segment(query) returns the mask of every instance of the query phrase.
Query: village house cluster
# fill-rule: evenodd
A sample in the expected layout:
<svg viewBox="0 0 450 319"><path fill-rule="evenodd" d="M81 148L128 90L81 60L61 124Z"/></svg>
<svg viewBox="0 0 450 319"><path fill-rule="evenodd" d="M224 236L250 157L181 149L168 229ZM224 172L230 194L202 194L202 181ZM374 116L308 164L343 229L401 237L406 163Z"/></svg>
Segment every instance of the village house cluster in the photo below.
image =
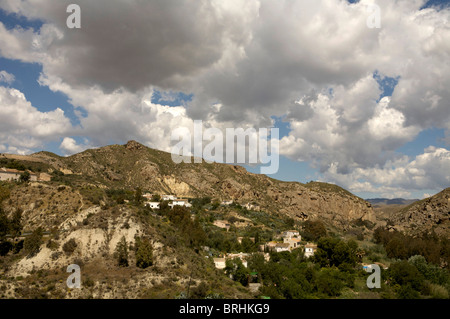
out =
<svg viewBox="0 0 450 319"><path fill-rule="evenodd" d="M282 233L281 236L284 242L275 241L271 241L267 243L259 246L260 250L264 252L264 256L266 261L270 259L268 251L281 252L286 251L290 252L294 249L300 248L301 236L297 230L289 230ZM247 267L247 258L252 254L242 253L236 254L225 254L224 257L217 258L213 258L216 269L224 269L227 258L228 259L240 258L242 262L245 267ZM312 257L317 249L317 244L307 243L304 247L304 254L306 258ZM213 223L218 227L225 228L231 226L226 221L218 220ZM242 237L238 237L238 242L242 242ZM254 237L249 239L254 241Z"/></svg>
<svg viewBox="0 0 450 319"><path fill-rule="evenodd" d="M193 207L191 206L193 205L189 203L188 199L178 199L176 195L169 195L165 194L161 196L161 200L164 201L169 201L168 207L172 208L175 206ZM144 204L149 206L150 208L155 209L159 209L160 207L160 202L158 201L152 201L153 194L149 193L146 193L142 195L146 200Z"/></svg>
<svg viewBox="0 0 450 319"><path fill-rule="evenodd" d="M266 251L274 251L276 252L291 251L300 247L301 237L298 231L296 230L290 230L283 232L281 236L284 242L272 241L260 246L260 249Z"/></svg>

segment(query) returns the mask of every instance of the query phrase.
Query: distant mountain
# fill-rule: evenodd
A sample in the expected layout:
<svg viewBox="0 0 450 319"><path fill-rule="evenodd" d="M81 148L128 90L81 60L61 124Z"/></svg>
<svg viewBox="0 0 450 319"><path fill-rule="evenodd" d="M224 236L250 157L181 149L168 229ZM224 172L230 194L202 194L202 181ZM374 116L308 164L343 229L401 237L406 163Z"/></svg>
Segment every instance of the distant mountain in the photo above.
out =
<svg viewBox="0 0 450 319"><path fill-rule="evenodd" d="M420 199L410 199L396 198L392 199L382 198L375 198L371 199L367 199L365 200L373 205L409 205L419 200Z"/></svg>

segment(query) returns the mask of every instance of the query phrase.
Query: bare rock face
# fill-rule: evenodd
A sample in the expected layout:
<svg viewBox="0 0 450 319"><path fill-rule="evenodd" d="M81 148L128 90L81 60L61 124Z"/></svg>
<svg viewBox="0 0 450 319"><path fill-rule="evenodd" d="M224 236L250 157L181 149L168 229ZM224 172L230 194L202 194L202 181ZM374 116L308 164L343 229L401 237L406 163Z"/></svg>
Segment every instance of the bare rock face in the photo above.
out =
<svg viewBox="0 0 450 319"><path fill-rule="evenodd" d="M145 148L145 146L133 140L129 141L128 141L125 147L127 147L125 148L132 151L137 150L141 150Z"/></svg>
<svg viewBox="0 0 450 319"><path fill-rule="evenodd" d="M370 204L359 198L350 194L340 194L333 192L321 192L317 190L312 190L297 184L283 190L270 188L269 193L273 200L282 208L280 211L292 217L298 218L302 220L315 219L319 219L327 221L340 228L346 229L349 222L359 219L376 222L375 216Z"/></svg>
<svg viewBox="0 0 450 319"><path fill-rule="evenodd" d="M397 230L406 232L413 235L424 233L429 233L433 231L439 235L444 235L449 233L450 229L450 188L446 188L445 190L433 196L420 201L416 202L394 214L390 219L390 224L395 225L391 227Z"/></svg>

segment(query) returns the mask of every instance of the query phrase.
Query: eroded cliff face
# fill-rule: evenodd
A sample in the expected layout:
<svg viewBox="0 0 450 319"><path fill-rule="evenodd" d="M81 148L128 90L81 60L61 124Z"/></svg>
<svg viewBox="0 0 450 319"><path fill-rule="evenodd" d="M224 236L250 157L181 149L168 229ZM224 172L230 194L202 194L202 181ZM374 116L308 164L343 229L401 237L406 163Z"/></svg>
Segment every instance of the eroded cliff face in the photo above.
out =
<svg viewBox="0 0 450 319"><path fill-rule="evenodd" d="M450 229L450 188L446 188L445 190L433 196L417 202L393 214L390 219L391 228L414 235L434 232L439 235L444 235L448 236Z"/></svg>

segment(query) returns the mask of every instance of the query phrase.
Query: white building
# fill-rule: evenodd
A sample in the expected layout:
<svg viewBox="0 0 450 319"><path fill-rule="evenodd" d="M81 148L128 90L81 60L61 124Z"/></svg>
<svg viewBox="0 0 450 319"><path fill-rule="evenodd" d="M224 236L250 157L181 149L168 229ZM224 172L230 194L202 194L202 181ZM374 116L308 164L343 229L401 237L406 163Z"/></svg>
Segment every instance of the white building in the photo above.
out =
<svg viewBox="0 0 450 319"><path fill-rule="evenodd" d="M237 254L233 254L231 253L226 256L227 259L232 259L239 258L242 262L243 266L247 268L248 266L247 259L249 255L248 253L243 253L241 252Z"/></svg>
<svg viewBox="0 0 450 319"><path fill-rule="evenodd" d="M177 199L178 198L174 195L162 195L162 200L167 201L173 200L172 201Z"/></svg>
<svg viewBox="0 0 450 319"><path fill-rule="evenodd" d="M20 171L15 169L1 168L0 169L0 181L19 181L21 174L25 172L24 171ZM30 175L30 181L37 181L38 179L36 174L29 171Z"/></svg>
<svg viewBox="0 0 450 319"><path fill-rule="evenodd" d="M274 248L274 251L277 252L290 251L290 244L286 243L277 243Z"/></svg>
<svg viewBox="0 0 450 319"><path fill-rule="evenodd" d="M306 258L308 258L314 255L314 254L317 249L317 245L309 243L308 242L305 246L305 252L304 254Z"/></svg>
<svg viewBox="0 0 450 319"><path fill-rule="evenodd" d="M149 200L151 199L153 195L150 193L146 193L142 195L143 197Z"/></svg>
<svg viewBox="0 0 450 319"><path fill-rule="evenodd" d="M226 259L224 258L214 258L213 261L214 259L215 267L218 269L224 269L226 266L225 261L226 263Z"/></svg>
<svg viewBox="0 0 450 319"><path fill-rule="evenodd" d="M173 200L173 202L168 204L169 206L169 207L173 208L175 206L181 206L188 207L192 207L192 204L189 203L188 200Z"/></svg>
<svg viewBox="0 0 450 319"><path fill-rule="evenodd" d="M159 209L160 207L160 203L158 202L148 202L145 204L151 207L149 208L155 209Z"/></svg>
<svg viewBox="0 0 450 319"><path fill-rule="evenodd" d="M282 233L282 235L283 238L290 238L294 237L299 238L301 239L298 231L294 230L289 230Z"/></svg>
<svg viewBox="0 0 450 319"><path fill-rule="evenodd" d="M300 244L301 240L302 239L297 238L285 237L283 240L283 242L289 244L289 248L290 250L298 248Z"/></svg>

